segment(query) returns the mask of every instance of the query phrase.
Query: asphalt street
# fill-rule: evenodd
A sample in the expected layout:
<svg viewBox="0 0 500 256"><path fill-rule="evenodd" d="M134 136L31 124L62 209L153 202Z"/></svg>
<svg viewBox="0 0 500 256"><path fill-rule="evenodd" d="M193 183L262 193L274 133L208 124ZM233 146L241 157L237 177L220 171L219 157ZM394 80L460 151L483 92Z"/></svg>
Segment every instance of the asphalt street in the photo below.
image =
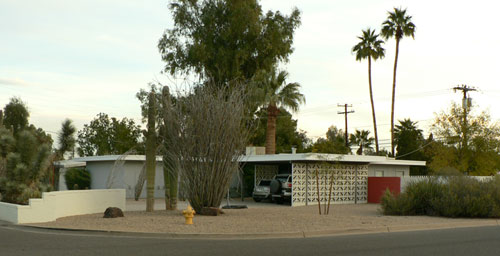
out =
<svg viewBox="0 0 500 256"><path fill-rule="evenodd" d="M309 238L234 240L177 239L165 238L160 236L140 235L128 233L110 233L79 231L57 231L23 227L0 223L0 256L19 255L86 255L184 255L281 255L400 255L500 255L500 226L488 227L459 228L423 231L401 232Z"/></svg>

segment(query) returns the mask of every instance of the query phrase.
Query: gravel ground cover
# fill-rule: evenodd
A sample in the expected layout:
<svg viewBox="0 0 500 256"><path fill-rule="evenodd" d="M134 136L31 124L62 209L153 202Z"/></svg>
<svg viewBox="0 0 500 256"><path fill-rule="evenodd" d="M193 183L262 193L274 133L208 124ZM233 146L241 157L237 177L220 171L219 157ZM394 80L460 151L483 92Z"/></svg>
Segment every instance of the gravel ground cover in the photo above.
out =
<svg viewBox="0 0 500 256"><path fill-rule="evenodd" d="M331 205L329 215L318 215L318 206L285 207L279 206L273 207L269 204L262 207L249 205L249 209L227 209L222 216L195 216L193 225L185 225L181 210L173 211L157 210L151 213L143 211L126 211L124 218L105 219L102 214L94 214L74 216L61 218L53 222L29 224L32 226L95 230L156 233L208 234L239 234L272 233L307 231L316 231L370 229L384 227L413 226L439 224L437 225L460 223L465 222L480 225L491 221L491 219L457 219L422 216L385 216L380 213L378 204L336 205Z"/></svg>

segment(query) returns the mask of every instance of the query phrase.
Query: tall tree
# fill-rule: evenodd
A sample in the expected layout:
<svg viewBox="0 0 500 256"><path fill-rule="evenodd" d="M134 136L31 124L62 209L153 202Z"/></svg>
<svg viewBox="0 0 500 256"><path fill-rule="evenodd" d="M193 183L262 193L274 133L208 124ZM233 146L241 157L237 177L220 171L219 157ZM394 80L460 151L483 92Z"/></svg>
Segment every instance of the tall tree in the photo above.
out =
<svg viewBox="0 0 500 256"><path fill-rule="evenodd" d="M288 61L288 57L293 51L293 33L300 23L300 11L295 8L289 16L276 12L269 11L264 15L257 0L238 1L226 0L207 0L203 1L183 0L177 0L170 3L169 8L172 13L174 24L174 28L166 29L158 44L162 58L166 63L164 71L172 75L193 73L205 81L210 80L218 85L237 80L249 80L260 70L268 70L277 63L281 61Z"/></svg>
<svg viewBox="0 0 500 256"><path fill-rule="evenodd" d="M397 64L398 60L400 42L402 38L410 36L414 38L416 27L411 20L413 17L406 14L406 9L394 8L394 12L388 12L388 16L387 20L382 23L381 35L386 39L394 37L396 41L396 49L394 65L393 76L392 104L391 111L391 152L393 156L395 155L394 132L394 115L395 101L396 79Z"/></svg>
<svg viewBox="0 0 500 256"><path fill-rule="evenodd" d="M375 30L368 29L362 31L362 35L357 38L361 41L353 47L352 50L356 55L356 60L360 61L364 59L368 59L368 73L369 91L372 110L372 115L374 131L376 150L377 155L379 152L378 135L377 130L376 117L374 104L372 87L371 66L371 60L381 59L385 57L385 49L381 46L385 41L377 39L379 35L375 33Z"/></svg>
<svg viewBox="0 0 500 256"><path fill-rule="evenodd" d="M156 115L156 106L155 93L151 92L149 97L148 118L147 128L146 147L146 166L147 188L147 192L146 211L151 213L154 209L154 189L155 185L156 163L156 131L155 127Z"/></svg>
<svg viewBox="0 0 500 256"><path fill-rule="evenodd" d="M286 83L288 73L284 70L277 73L276 68L273 68L269 71L260 73L258 79L261 91L263 105L267 108L268 119L267 119L266 142L266 154L275 154L276 150L276 118L279 112L279 108L289 109L293 111L297 111L300 104L305 103L305 97L299 90L301 84L295 83Z"/></svg>
<svg viewBox="0 0 500 256"><path fill-rule="evenodd" d="M369 133L371 133L367 130L356 130L354 134L350 134L350 143L358 146L358 150L356 151L357 155L362 155L365 149L371 149L373 144L374 139L373 137L369 137Z"/></svg>

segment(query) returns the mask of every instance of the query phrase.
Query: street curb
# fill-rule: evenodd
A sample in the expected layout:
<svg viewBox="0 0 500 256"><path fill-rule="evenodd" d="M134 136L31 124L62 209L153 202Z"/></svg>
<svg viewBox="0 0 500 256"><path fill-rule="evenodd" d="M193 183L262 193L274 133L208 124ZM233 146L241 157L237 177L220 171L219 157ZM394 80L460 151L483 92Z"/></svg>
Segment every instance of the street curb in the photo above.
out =
<svg viewBox="0 0 500 256"><path fill-rule="evenodd" d="M250 239L269 239L292 238L302 238L325 237L351 235L356 235L380 233L387 233L417 231L445 229L493 226L500 226L499 220L486 220L480 223L471 221L455 223L439 223L416 225L388 226L382 226L370 228L362 227L357 227L342 229L338 229L314 231L275 232L271 233L183 233L155 233L133 232L117 231L95 230L64 228L45 227L25 225L19 225L11 224L14 226L43 230L74 232L87 232L101 234L108 234L118 236L129 236L155 238L184 239L218 239L229 240L233 239L237 240ZM10 225L1 225L5 227Z"/></svg>

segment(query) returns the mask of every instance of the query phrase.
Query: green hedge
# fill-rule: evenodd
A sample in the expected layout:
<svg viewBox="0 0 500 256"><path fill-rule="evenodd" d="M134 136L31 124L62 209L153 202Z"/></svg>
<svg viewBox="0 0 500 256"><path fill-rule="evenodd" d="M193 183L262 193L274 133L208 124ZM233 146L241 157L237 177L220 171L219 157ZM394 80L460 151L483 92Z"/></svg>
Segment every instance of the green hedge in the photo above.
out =
<svg viewBox="0 0 500 256"><path fill-rule="evenodd" d="M84 169L86 168L70 168L65 174L65 179L68 190L75 190L90 189L90 179L91 177L89 172Z"/></svg>
<svg viewBox="0 0 500 256"><path fill-rule="evenodd" d="M500 217L500 177L496 176L491 181L482 182L470 177L462 176L454 176L442 178L432 177L422 181L411 183L406 187L404 192L396 196L387 191L381 199L382 212L387 215L423 215L453 217Z"/></svg>

